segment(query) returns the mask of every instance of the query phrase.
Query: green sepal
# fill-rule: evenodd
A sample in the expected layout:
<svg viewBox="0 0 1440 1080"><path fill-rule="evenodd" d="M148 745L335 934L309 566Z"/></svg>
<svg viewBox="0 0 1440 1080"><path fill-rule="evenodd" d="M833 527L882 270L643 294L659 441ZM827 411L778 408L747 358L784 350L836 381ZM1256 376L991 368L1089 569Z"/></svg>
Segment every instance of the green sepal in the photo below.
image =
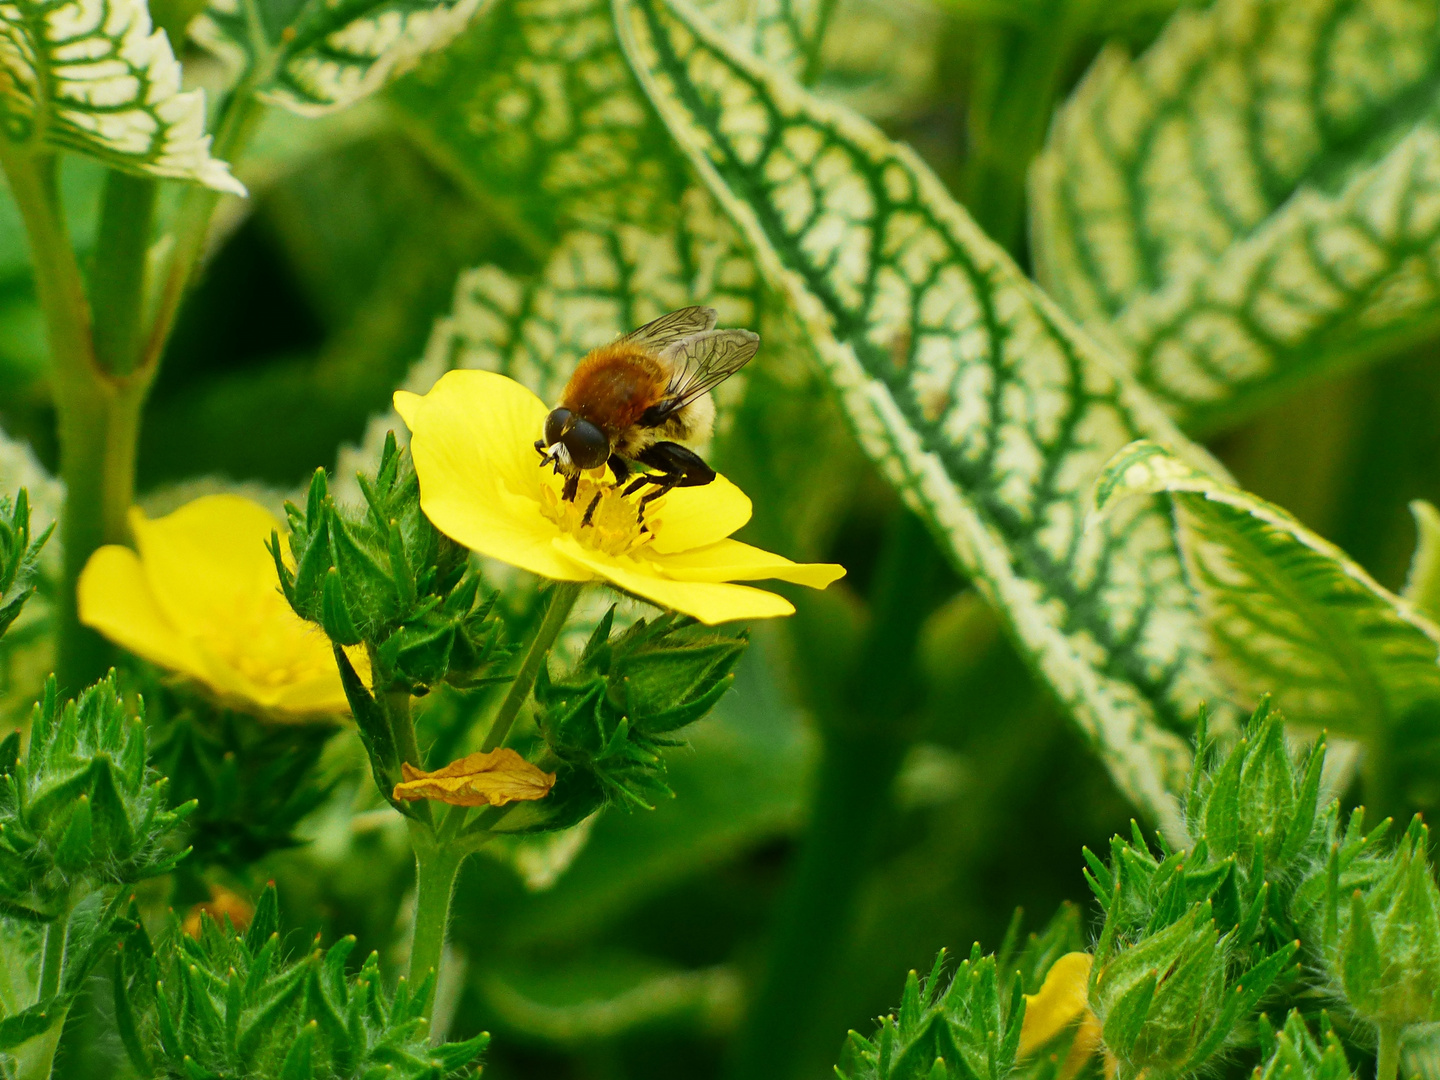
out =
<svg viewBox="0 0 1440 1080"><path fill-rule="evenodd" d="M30 531L30 512L27 489L21 488L13 500L0 494L0 637L4 634L19 616L25 603L36 590L37 585L39 554L55 528L53 523L39 536L32 539Z"/></svg>
<svg viewBox="0 0 1440 1080"><path fill-rule="evenodd" d="M347 606L338 570L332 566L326 573L323 580L320 624L335 645L358 645L363 639L351 616Z"/></svg>
<svg viewBox="0 0 1440 1080"><path fill-rule="evenodd" d="M47 1031L64 1013L64 1005L52 999L48 999L0 1020L0 1051L10 1050Z"/></svg>

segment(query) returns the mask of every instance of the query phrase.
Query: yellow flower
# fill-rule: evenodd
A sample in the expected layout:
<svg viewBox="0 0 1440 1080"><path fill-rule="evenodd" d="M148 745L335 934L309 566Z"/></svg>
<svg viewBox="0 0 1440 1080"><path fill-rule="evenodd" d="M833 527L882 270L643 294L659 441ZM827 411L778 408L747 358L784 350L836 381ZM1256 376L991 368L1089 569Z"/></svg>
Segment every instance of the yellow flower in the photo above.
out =
<svg viewBox="0 0 1440 1080"><path fill-rule="evenodd" d="M425 396L397 391L394 405L412 432L411 451L420 483L422 509L439 530L470 549L552 579L576 582L603 580L665 608L688 614L707 624L792 614L794 606L778 595L731 582L773 578L822 589L845 574L842 566L799 563L728 538L751 517L750 499L722 476L706 486L676 489L647 506L643 530L638 517L639 494L627 498L609 481L607 470L596 470L582 479L574 502L561 500L561 480L543 467L533 447L549 409L522 385L495 373L465 370L446 373ZM597 493L601 497L589 525L582 524L583 513Z"/></svg>
<svg viewBox="0 0 1440 1080"><path fill-rule="evenodd" d="M254 914L254 905L243 896L223 886L210 884L210 900L192 905L182 923L183 932L190 937L197 939L201 936L203 918L208 917L223 926L223 920L227 918L235 931L243 933L250 923Z"/></svg>
<svg viewBox="0 0 1440 1080"><path fill-rule="evenodd" d="M280 592L273 560L265 545L272 531L284 528L267 509L236 495L215 495L199 498L154 522L132 509L130 525L138 551L122 546L103 546L91 556L78 581L79 620L131 652L200 684L228 705L285 720L349 713L330 643L321 631L298 618Z"/></svg>
<svg viewBox="0 0 1440 1080"><path fill-rule="evenodd" d="M428 772L414 768L407 762L400 765L404 782L396 785L393 792L394 799L411 801L429 799L460 806L503 806L510 802L538 800L548 795L555 782L556 774L544 772L508 747L492 751L472 753L435 771Z"/></svg>
<svg viewBox="0 0 1440 1080"><path fill-rule="evenodd" d="M1078 1024L1065 1061L1058 1072L1060 1080L1075 1076L1101 1045L1100 1023L1088 1006L1088 981L1092 963L1091 954L1073 951L1057 959L1048 972L1037 994L1026 995L1026 1009L1022 1025L1018 1054L1022 1059L1048 1044L1069 1026ZM1106 1077L1113 1075L1112 1059L1106 1054Z"/></svg>

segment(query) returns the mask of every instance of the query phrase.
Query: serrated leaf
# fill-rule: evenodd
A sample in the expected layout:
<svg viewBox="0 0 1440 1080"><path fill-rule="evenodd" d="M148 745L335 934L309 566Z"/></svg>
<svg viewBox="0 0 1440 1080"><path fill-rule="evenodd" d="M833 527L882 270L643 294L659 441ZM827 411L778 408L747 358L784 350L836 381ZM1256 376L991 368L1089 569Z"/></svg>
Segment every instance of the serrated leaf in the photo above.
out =
<svg viewBox="0 0 1440 1080"><path fill-rule="evenodd" d="M30 149L64 149L98 159L110 167L145 175L195 181L217 190L244 196L246 190L230 173L228 164L210 157L210 136L206 135L203 91L181 91L181 70L164 33L153 29L145 0L9 0L0 6L0 64L6 75L0 94L0 126L5 137Z"/></svg>
<svg viewBox="0 0 1440 1080"><path fill-rule="evenodd" d="M1184 423L1201 428L1222 423L1298 379L1392 351L1440 327L1440 118L1433 113L1440 79L1440 7L1431 0L1222 0L1206 11L1182 10L1146 54L1132 62L1116 47L1103 53L1052 127L1051 138L1032 175L1032 245L1041 283L1117 352Z"/></svg>
<svg viewBox="0 0 1440 1080"><path fill-rule="evenodd" d="M1028 284L1009 258L981 233L916 156L854 114L816 99L788 78L734 49L682 0L615 0L622 42L652 101L710 190L749 243L764 277L793 306L864 447L910 504L929 519L962 565L1006 616L1025 650L1097 744L1125 793L1168 821L1189 755L1176 731L1187 727L1201 699L1224 697L1203 649L1202 623L1182 571L1166 507L1148 503L1103 531L1081 535L1088 484L1108 456L1142 431L1183 444L1145 395L1114 369L1111 361Z"/></svg>
<svg viewBox="0 0 1440 1080"><path fill-rule="evenodd" d="M1432 724L1440 708L1440 629L1405 601L1384 589L1338 548L1319 537L1278 507L1203 473L1154 443L1138 442L1113 458L1096 485L1096 513L1105 514L1128 495L1167 492L1178 508L1188 573L1200 590L1211 631L1237 685L1256 695L1270 690L1284 713L1309 725L1357 735L1375 735L1416 719Z"/></svg>
<svg viewBox="0 0 1440 1080"><path fill-rule="evenodd" d="M317 116L351 104L371 94L414 65L422 56L445 46L461 33L488 0L350 0L341 4L324 0L294 0L271 7L238 0L211 0L207 9L190 24L190 36L219 59L235 79L241 79L260 99L305 116Z"/></svg>

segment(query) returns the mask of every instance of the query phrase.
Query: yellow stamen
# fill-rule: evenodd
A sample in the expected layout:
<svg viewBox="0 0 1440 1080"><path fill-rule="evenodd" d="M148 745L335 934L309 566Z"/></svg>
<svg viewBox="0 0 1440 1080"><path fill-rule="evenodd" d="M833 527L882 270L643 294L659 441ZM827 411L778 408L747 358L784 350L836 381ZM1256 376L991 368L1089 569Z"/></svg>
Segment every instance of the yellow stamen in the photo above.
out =
<svg viewBox="0 0 1440 1080"><path fill-rule="evenodd" d="M582 546L613 556L629 554L651 542L659 523L657 515L662 499L648 505L644 523L640 519L640 502L643 492L627 497L622 494L624 489L606 480L598 481L582 476L574 501L564 501L560 487L547 483L541 486L540 512L563 531L575 537ZM598 494L599 498L588 524L584 523L585 513Z"/></svg>

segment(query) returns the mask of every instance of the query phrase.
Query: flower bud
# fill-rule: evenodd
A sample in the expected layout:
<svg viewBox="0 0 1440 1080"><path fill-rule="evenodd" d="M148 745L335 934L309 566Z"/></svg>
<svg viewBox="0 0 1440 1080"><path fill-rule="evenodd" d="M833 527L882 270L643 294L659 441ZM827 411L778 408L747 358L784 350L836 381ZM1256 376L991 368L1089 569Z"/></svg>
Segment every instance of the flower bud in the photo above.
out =
<svg viewBox="0 0 1440 1080"><path fill-rule="evenodd" d="M0 636L4 633L19 615L25 602L35 590L35 580L40 549L45 544L54 528L53 524L32 541L30 534L30 517L27 492L22 487L13 502L6 496L0 494Z"/></svg>
<svg viewBox="0 0 1440 1080"><path fill-rule="evenodd" d="M664 769L658 750L673 743L668 734L703 717L733 682L732 670L747 646L746 636L717 630L670 613L635 625L612 638L613 606L595 631L573 671L556 681L543 666L535 687L541 733L555 755L572 768L592 774L603 793L622 803L648 807L653 797L671 794L661 779ZM568 786L562 772L555 787L562 795Z"/></svg>
<svg viewBox="0 0 1440 1080"><path fill-rule="evenodd" d="M1327 945L1328 959L1352 1008L1360 1017L1374 1024L1403 1025L1440 1021L1440 896L1427 860L1428 831L1417 816L1384 867L1386 871L1369 888L1359 887L1342 896L1339 875L1332 875L1327 897L1331 912Z"/></svg>
<svg viewBox="0 0 1440 1080"><path fill-rule="evenodd" d="M375 477L359 477L367 505L363 511L338 507L330 493L323 469L313 476L304 511L288 503L290 564L282 555L278 535L271 544L284 594L299 615L321 626L336 645L369 645L377 661L373 677L376 688L402 688L421 695L442 681L464 687L484 683L494 662L502 657L499 622L491 617L494 595L483 595L478 578L468 565L468 553L433 527L420 508L418 481L407 454L399 449L392 435L387 439Z"/></svg>
<svg viewBox="0 0 1440 1080"><path fill-rule="evenodd" d="M146 740L143 718L131 714L117 693L113 674L72 701L60 703L55 678L48 680L43 699L34 709L28 751L20 756L18 738L0 745L0 898L5 913L45 921L60 912L71 886L84 877L96 884L127 884L168 872L186 852L168 849L165 843L173 829L194 809L194 802L167 811L166 780L146 766Z"/></svg>
<svg viewBox="0 0 1440 1080"><path fill-rule="evenodd" d="M1292 1011L1278 1036L1268 1050L1264 1064L1257 1071L1256 1080L1352 1080L1352 1074L1340 1043L1322 1018L1322 1041L1316 1042L1298 1011Z"/></svg>

